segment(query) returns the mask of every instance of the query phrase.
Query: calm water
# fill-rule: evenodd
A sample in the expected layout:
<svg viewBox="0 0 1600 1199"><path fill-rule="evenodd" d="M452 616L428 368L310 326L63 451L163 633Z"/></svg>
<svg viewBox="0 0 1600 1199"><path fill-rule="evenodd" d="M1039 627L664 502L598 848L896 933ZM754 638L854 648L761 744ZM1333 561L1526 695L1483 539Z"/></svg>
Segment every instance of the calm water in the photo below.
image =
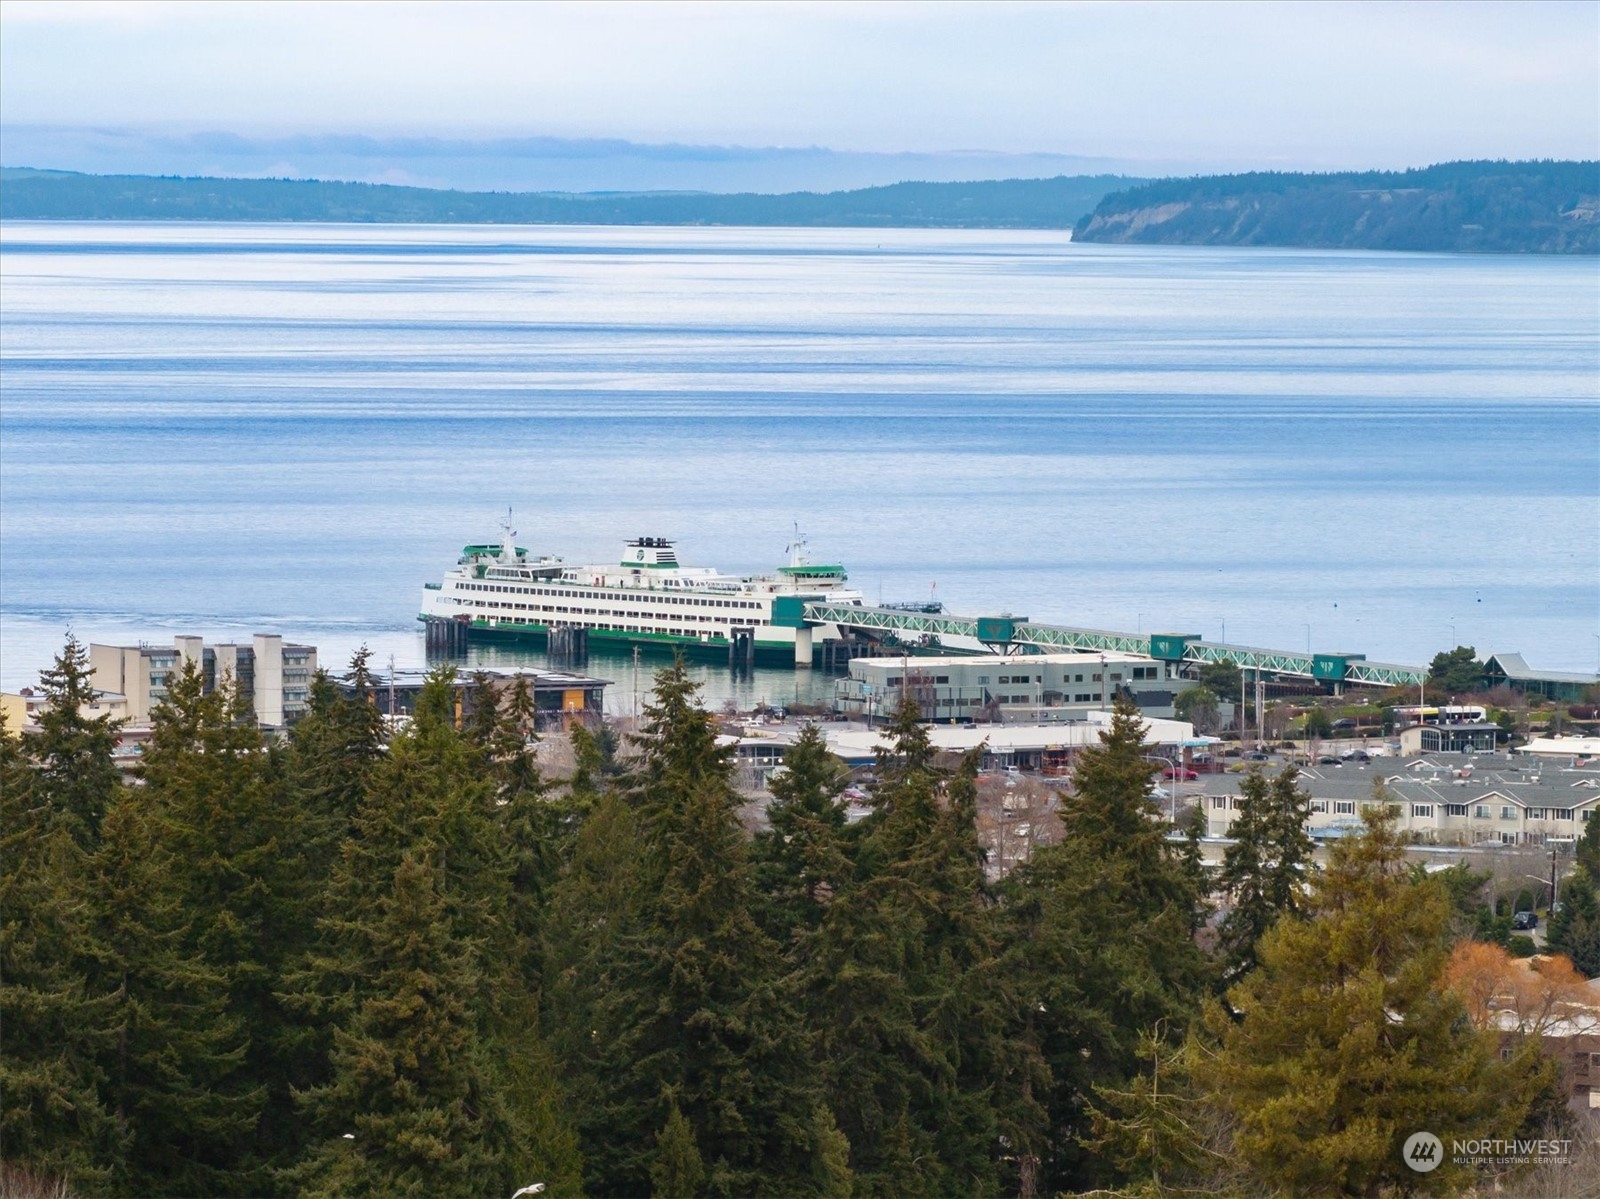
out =
<svg viewBox="0 0 1600 1199"><path fill-rule="evenodd" d="M609 560L626 536L673 535L685 561L750 572L779 563L794 521L874 599L938 598L959 613L1001 612L1099 627L1192 632L1277 648L1347 649L1388 661L1421 662L1452 642L1523 653L1538 667L1593 670L1600 655L1600 293L1594 261L1068 245L1050 233L419 227L12 224L0 240L0 682L28 682L70 626L93 638L283 630L341 657L364 639L405 666L423 656L413 621L419 590L513 506L524 545L576 559ZM740 685L740 696L786 698L809 686L779 671Z"/></svg>

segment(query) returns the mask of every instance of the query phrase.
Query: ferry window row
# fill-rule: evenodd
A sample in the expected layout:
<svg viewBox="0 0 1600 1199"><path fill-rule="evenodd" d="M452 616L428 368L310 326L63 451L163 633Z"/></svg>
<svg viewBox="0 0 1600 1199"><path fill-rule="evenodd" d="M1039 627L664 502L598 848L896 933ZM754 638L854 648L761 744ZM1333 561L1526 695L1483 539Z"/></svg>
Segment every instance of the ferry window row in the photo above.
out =
<svg viewBox="0 0 1600 1199"><path fill-rule="evenodd" d="M561 589L535 588L493 584L461 583L461 589L501 593L638 602L643 598L637 590L616 592L586 590L578 591ZM724 608L757 609L764 607L759 602L711 599L691 596L654 595L647 592L650 602L684 605L693 605Z"/></svg>
<svg viewBox="0 0 1600 1199"><path fill-rule="evenodd" d="M676 621L735 624L747 623L752 625L769 626L771 622L763 618L741 619L726 616L666 614L639 610L606 610L558 605L528 604L477 599L470 602L471 606L504 610L573 615L608 616L638 619L665 619ZM465 605L469 601L459 601Z"/></svg>

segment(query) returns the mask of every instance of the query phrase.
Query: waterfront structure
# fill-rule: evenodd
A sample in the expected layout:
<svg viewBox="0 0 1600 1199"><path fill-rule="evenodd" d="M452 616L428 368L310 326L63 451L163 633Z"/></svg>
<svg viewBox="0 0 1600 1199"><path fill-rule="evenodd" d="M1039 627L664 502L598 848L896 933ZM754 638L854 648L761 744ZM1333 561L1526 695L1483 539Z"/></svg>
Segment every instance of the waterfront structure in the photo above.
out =
<svg viewBox="0 0 1600 1199"><path fill-rule="evenodd" d="M811 665L815 640L845 636L835 624L816 626L801 619L802 602L826 598L837 605L861 605L863 596L847 587L847 575L842 565L810 563L801 537L790 547L790 561L773 575L733 576L680 564L672 540L647 536L625 542L620 562L575 566L558 557L532 557L526 548L514 545L515 532L508 518L500 545L466 545L455 567L424 590L419 618L431 625L444 620L464 626L466 638L546 641L553 651L583 652L589 638L723 656L737 665L768 659Z"/></svg>
<svg viewBox="0 0 1600 1199"><path fill-rule="evenodd" d="M898 608L835 605L828 602L808 600L800 608L800 618L813 625L831 624L869 634L888 633L904 641L906 636L966 639L994 650L1017 651L1025 647L1044 652L1123 652L1143 654L1162 661L1196 666L1225 661L1263 677L1315 680L1339 695L1345 685L1416 686L1428 677L1427 668L1366 661L1364 655L1352 653L1304 653L1205 641L1198 634L1176 633L1131 634L1098 629L1038 623L1018 616L963 616Z"/></svg>
<svg viewBox="0 0 1600 1199"><path fill-rule="evenodd" d="M575 720L594 728L603 718L604 692L610 681L564 671L522 668L510 670L478 671L458 670L453 682L455 718L459 723L470 717L477 703L479 678L492 687L503 706L507 693L519 678L527 680L534 703L536 731L563 728ZM390 676L374 679L366 695L386 717L406 719L414 713L416 700L428 678L427 671L399 671ZM347 679L335 684L346 697L355 697L358 689Z"/></svg>
<svg viewBox="0 0 1600 1199"><path fill-rule="evenodd" d="M959 725L934 725L927 730L932 747L940 754L962 755L982 747L980 766L985 769L1018 769L1056 775L1066 772L1078 751L1101 744L1101 734L1110 726L1111 712L1093 710L1083 720L1060 724L1017 724L994 727ZM885 730L853 722L826 722L818 726L830 752L854 768L872 767L880 750L893 749L893 736ZM1188 764L1194 752L1216 745L1217 738L1198 736L1189 722L1145 717L1142 724L1152 760L1170 768ZM735 741L737 761L770 769L799 734L802 725L747 726Z"/></svg>
<svg viewBox="0 0 1600 1199"><path fill-rule="evenodd" d="M1179 676L1177 665L1130 652L874 657L852 659L848 676L835 684L834 708L844 716L869 720L890 715L905 696L916 702L924 719L938 723L986 721L992 723L1042 725L1085 721L1092 712L1107 709L1119 694L1128 693L1146 716L1171 718L1176 695L1197 684Z"/></svg>
<svg viewBox="0 0 1600 1199"><path fill-rule="evenodd" d="M1584 699L1586 692L1600 685L1600 675L1567 672L1537 671L1528 666L1520 653L1496 653L1485 662L1483 683L1486 689L1505 686L1515 690L1561 702L1578 702Z"/></svg>
<svg viewBox="0 0 1600 1199"><path fill-rule="evenodd" d="M1417 844L1462 847L1572 845L1600 806L1600 768L1568 768L1504 754L1431 754L1398 759L1315 764L1300 768L1299 785L1312 797L1308 830L1319 839L1352 835L1361 828L1364 810L1386 802L1398 808L1399 830ZM1225 838L1240 808L1240 774L1201 775L1197 788L1211 835ZM1382 784L1383 798L1376 793L1375 784Z"/></svg>
<svg viewBox="0 0 1600 1199"><path fill-rule="evenodd" d="M169 678L188 661L199 667L207 693L215 689L224 678L232 678L249 701L256 720L264 729L280 728L295 722L307 709L311 679L317 669L317 650L312 646L285 642L280 634L255 634L249 644L225 643L209 646L198 636L175 636L172 648L146 645L128 646L92 644L88 650L95 688L126 697L125 719L134 724L148 723L155 708L167 697Z"/></svg>

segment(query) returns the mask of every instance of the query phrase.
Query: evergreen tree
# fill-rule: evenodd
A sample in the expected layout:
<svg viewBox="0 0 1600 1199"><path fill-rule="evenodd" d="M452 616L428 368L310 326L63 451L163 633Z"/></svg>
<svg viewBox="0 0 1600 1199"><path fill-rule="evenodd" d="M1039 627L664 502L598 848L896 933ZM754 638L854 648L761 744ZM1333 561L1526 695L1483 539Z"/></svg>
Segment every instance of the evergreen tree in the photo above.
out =
<svg viewBox="0 0 1600 1199"><path fill-rule="evenodd" d="M359 1113L336 1099L357 1092L369 1096L375 1121L400 1100L360 1076L358 1047L404 1016L389 1005L402 978L376 946L395 944L404 929L421 940L408 969L414 977L438 975L449 979L448 1003L436 1016L450 1031L434 1031L451 1046L448 1069L436 1076L466 1089L472 1121L454 1156L439 1157L433 1183L413 1141L439 1118L428 1114L412 1133L406 1113L378 1123L356 1155L361 1178L390 1177L399 1185L452 1191L480 1165L526 1183L535 1173L557 1193L576 1190L578 1166L551 1061L539 1036L536 997L527 990L530 946L518 924L513 895L516 845L508 844L492 755L455 726L454 670L446 666L431 674L418 697L413 720L374 769L326 893L316 947L291 982L295 1009L335 1025L332 1078L301 1101L308 1126L322 1146L309 1173L292 1173L294 1184L340 1188L346 1126ZM399 1079L397 1093L423 1085ZM424 916L432 931L424 939L418 929ZM435 1036L424 1023L417 1035ZM449 1089L438 1100L455 1102Z"/></svg>
<svg viewBox="0 0 1600 1199"><path fill-rule="evenodd" d="M609 725L602 724L592 731L583 724L574 723L570 731L571 744L576 760L576 769L567 783L567 791L580 809L623 774L622 766L618 758L619 744L617 734Z"/></svg>
<svg viewBox="0 0 1600 1199"><path fill-rule="evenodd" d="M197 951L176 864L160 819L149 812L143 796L130 791L114 799L103 817L101 841L89 863L85 889L92 920L85 967L87 988L101 1014L96 1032L103 1101L117 1126L116 1144L106 1163L113 1194L186 1195L238 1192L233 1166L240 1146L254 1125L263 1096L235 1085L246 1057L247 1037L239 1019L229 1014L228 980Z"/></svg>
<svg viewBox="0 0 1600 1199"><path fill-rule="evenodd" d="M471 709L465 720L463 731L465 738L471 743L487 753L492 751L502 730L501 697L489 674L479 669L471 677Z"/></svg>
<svg viewBox="0 0 1600 1199"><path fill-rule="evenodd" d="M1140 1037L1139 1056L1147 1064L1124 1085L1096 1085L1092 1111L1094 1135L1084 1143L1135 1183L1130 1192L1218 1194L1254 1193L1248 1179L1237 1176L1227 1139L1227 1126L1194 1080L1204 1069L1202 1045L1194 1036L1175 1046L1159 1027Z"/></svg>
<svg viewBox="0 0 1600 1199"><path fill-rule="evenodd" d="M849 1164L850 1148L848 1139L838 1127L833 1115L826 1105L818 1103L812 1114L811 1138L814 1149L813 1181L815 1193L823 1199L850 1199L855 1193L854 1176Z"/></svg>
<svg viewBox="0 0 1600 1199"><path fill-rule="evenodd" d="M508 1194L522 1184L531 1164L505 1109L477 1032L473 1006L480 976L476 947L453 934L438 872L426 845L404 855L394 874L391 891L370 915L363 913L347 925L351 940L371 974L371 983L348 1025L335 1031L332 1080L303 1094L302 1105L319 1128L336 1129L310 1157L288 1174L298 1193L310 1196L369 1194L439 1197Z"/></svg>
<svg viewBox="0 0 1600 1199"><path fill-rule="evenodd" d="M691 1199L701 1193L701 1185L705 1178L705 1171L692 1127L682 1114L674 1097L670 1097L666 1122L655 1138L655 1154L650 1167L652 1194L659 1199Z"/></svg>
<svg viewBox="0 0 1600 1199"><path fill-rule="evenodd" d="M463 940L483 942L486 952L514 951L515 934L504 917L509 900L511 860L498 825L500 807L492 763L483 749L455 725L454 669L446 665L432 672L419 693L410 727L392 738L389 753L378 762L329 885L329 914L335 923L343 914L364 911L387 895L401 861L425 842L436 855L442 875L441 893L453 926ZM486 998L492 994L491 980L485 980Z"/></svg>
<svg viewBox="0 0 1600 1199"><path fill-rule="evenodd" d="M0 1011L3 1015L4 1052L0 1054L0 1139L8 1164L66 1180L74 1190L88 1191L105 1182L103 1162L113 1147L113 1130L99 1097L95 1028L104 1018L104 1003L94 1004L87 993L80 962L89 951L89 911L85 896L86 856L66 825L51 820L33 785L33 771L20 738L9 733L0 717L0 978Z"/></svg>
<svg viewBox="0 0 1600 1199"><path fill-rule="evenodd" d="M1140 1036L1158 1027L1166 1038L1181 1039L1197 1012L1211 972L1192 935L1201 899L1181 849L1169 843L1150 791L1156 765L1146 756L1141 719L1134 705L1120 700L1099 746L1082 751L1074 768L1073 790L1062 807L1063 836L1057 844L1042 848L1009 879L1007 915L1011 973L1023 995L1024 1035L1049 1066L1049 1081L1040 1099L1048 1113L1049 1143L1042 1153L1040 1185L1061 1190L1093 1180L1095 1163L1083 1155L1079 1140L1090 1133L1089 1103L1096 1087L1119 1087L1141 1070Z"/></svg>
<svg viewBox="0 0 1600 1199"><path fill-rule="evenodd" d="M1548 943L1551 950L1568 955L1576 968L1591 978L1600 977L1600 896L1589 867L1580 864L1563 882L1560 900L1563 909L1551 916L1548 933ZM1600 823L1600 817L1590 821L1591 826Z"/></svg>
<svg viewBox="0 0 1600 1199"><path fill-rule="evenodd" d="M998 968L1000 948L975 827L975 755L952 779L934 767L931 747L914 705L904 704L891 723L894 745L880 757L873 813L861 824L854 875L842 877L817 926L797 941L798 983L815 1027L830 1113L850 1150L848 1163L858 1194L886 1196L993 1192L998 1185L1003 1138L1025 1140L1032 1107L1026 1098L1028 1054L1008 1036L1016 1013Z"/></svg>
<svg viewBox="0 0 1600 1199"><path fill-rule="evenodd" d="M1252 769L1242 781L1240 810L1229 830L1234 843L1227 848L1218 881L1220 889L1231 897L1232 907L1220 927L1226 978L1236 980L1255 966L1255 945L1280 917L1302 915L1305 901L1305 877L1314 850L1307 829L1311 797L1296 785L1296 769L1291 765L1270 781L1259 769Z"/></svg>
<svg viewBox="0 0 1600 1199"><path fill-rule="evenodd" d="M1585 824L1583 835L1579 839L1575 848L1577 865L1586 870L1591 880L1600 879L1600 813L1591 809L1590 818Z"/></svg>
<svg viewBox="0 0 1600 1199"><path fill-rule="evenodd" d="M385 737L384 719L375 701L377 682L369 671L370 651L363 645L352 657L347 681L352 693L347 699L324 671L318 671L310 684L308 710L290 729L286 767L298 830L297 841L306 876L322 884L331 871L338 850L366 796L375 767L382 757Z"/></svg>
<svg viewBox="0 0 1600 1199"><path fill-rule="evenodd" d="M1401 1144L1413 1131L1428 1130L1444 1140L1479 1133L1487 1126L1515 1130L1548 1076L1535 1049L1506 1065L1497 1060L1494 1039L1471 1028L1458 996L1437 984L1449 950L1448 905L1440 888L1411 881L1391 809L1386 804L1367 812L1365 833L1335 844L1326 870L1315 876L1307 920L1279 921L1258 945L1260 967L1229 993L1238 1023L1216 1012L1211 1025L1221 1044L1204 1077L1214 1102L1236 1120L1235 1150L1269 1187L1299 1194L1375 1194L1385 1187L1450 1191L1467 1176L1447 1158L1434 1172L1417 1175L1402 1161Z"/></svg>
<svg viewBox="0 0 1600 1199"><path fill-rule="evenodd" d="M813 1103L796 1016L781 1003L774 986L779 956L751 913L750 870L727 760L708 715L694 703L696 690L680 661L659 673L640 742L641 758L629 792L635 815L625 813L616 799L602 800L579 841L577 858L553 901L561 916L552 930L559 984L552 1017L579 1021L554 1033L576 1087L588 1185L596 1194L639 1195L668 1179L677 1187L694 1174L674 1109L690 1129L709 1193L797 1192L811 1173L810 1119ZM601 835L628 837L636 826L640 844L631 864L599 863L590 855ZM590 931L591 945L582 952L574 917Z"/></svg>
<svg viewBox="0 0 1600 1199"><path fill-rule="evenodd" d="M849 775L843 763L829 752L817 726L808 724L785 754L782 771L775 774L769 785L773 798L766 811L770 828L757 834L751 852L755 885L763 924L780 946L789 945L797 931L815 930L831 896L848 877L852 868L846 844L846 812L839 796Z"/></svg>
<svg viewBox="0 0 1600 1199"><path fill-rule="evenodd" d="M527 676L518 674L498 712L498 724L491 737L491 752L500 786L502 803L508 803L524 793L542 798L545 787L534 756L536 711L533 692Z"/></svg>
<svg viewBox="0 0 1600 1199"><path fill-rule="evenodd" d="M549 893L578 822L579 808L566 797L550 793L536 762L533 733L535 716L533 696L526 676L519 675L497 712L498 726L490 736L489 755L495 786L495 818L501 830L510 870L510 893L507 917L519 942L519 970L529 988L537 988L540 981L540 924Z"/></svg>
<svg viewBox="0 0 1600 1199"><path fill-rule="evenodd" d="M41 803L52 819L66 825L80 845L91 850L97 842L102 815L114 795L120 790L120 777L112 756L119 731L118 723L105 717L90 717L87 712L95 697L87 650L71 633L52 667L39 675L47 705L38 717L39 731L31 750L37 765L35 786Z"/></svg>
<svg viewBox="0 0 1600 1199"><path fill-rule="evenodd" d="M238 1076L217 1083L223 1093L260 1095L263 1103L249 1136L216 1164L231 1191L259 1194L269 1191L273 1172L297 1157L303 1146L304 1123L296 1114L292 1091L320 1079L326 1044L281 1000L284 976L310 943L306 913L324 880L307 876L306 828L298 824L277 759L268 753L247 702L231 678L225 677L209 693L193 662L169 677L167 697L155 711L145 759L145 797L174 853L174 876L189 922L188 947L226 982L229 1014L249 1033L247 1053Z"/></svg>
<svg viewBox="0 0 1600 1199"><path fill-rule="evenodd" d="M1576 866L1562 882L1560 894L1561 911L1551 913L1547 941L1551 949L1566 954L1577 969L1592 978L1600 977L1600 815L1595 815L1587 823L1583 834L1576 846Z"/></svg>

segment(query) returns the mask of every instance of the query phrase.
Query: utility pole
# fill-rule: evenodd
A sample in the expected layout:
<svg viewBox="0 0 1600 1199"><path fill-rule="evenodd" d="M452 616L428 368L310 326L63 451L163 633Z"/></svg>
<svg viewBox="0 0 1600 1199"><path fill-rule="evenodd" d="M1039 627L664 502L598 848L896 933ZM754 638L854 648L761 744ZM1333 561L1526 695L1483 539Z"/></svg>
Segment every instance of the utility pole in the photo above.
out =
<svg viewBox="0 0 1600 1199"><path fill-rule="evenodd" d="M632 718L636 732L639 713L639 647L636 643L633 647L632 692Z"/></svg>
<svg viewBox="0 0 1600 1199"><path fill-rule="evenodd" d="M395 661L392 653L389 657L389 671L388 708L387 715L392 728L395 712Z"/></svg>
<svg viewBox="0 0 1600 1199"><path fill-rule="evenodd" d="M1551 849L1550 885L1551 891L1551 909L1552 919L1558 901L1557 886L1558 882L1557 869L1557 843L1551 840Z"/></svg>
<svg viewBox="0 0 1600 1199"><path fill-rule="evenodd" d="M1246 740L1246 716L1247 712L1246 701L1246 678L1245 673L1241 668L1240 675L1240 702L1238 718L1238 723L1240 743L1242 748Z"/></svg>

